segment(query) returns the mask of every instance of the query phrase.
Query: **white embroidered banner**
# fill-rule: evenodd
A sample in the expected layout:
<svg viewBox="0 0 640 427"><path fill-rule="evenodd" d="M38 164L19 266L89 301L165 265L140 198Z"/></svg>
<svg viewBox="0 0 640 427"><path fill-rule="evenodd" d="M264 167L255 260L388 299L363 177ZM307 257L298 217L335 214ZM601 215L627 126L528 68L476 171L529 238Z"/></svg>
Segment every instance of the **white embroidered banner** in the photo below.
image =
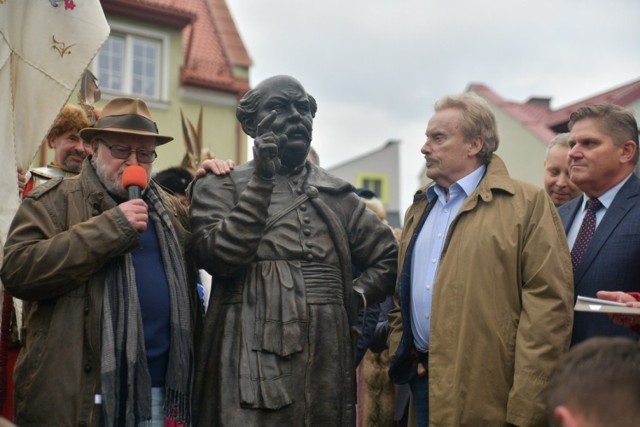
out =
<svg viewBox="0 0 640 427"><path fill-rule="evenodd" d="M18 164L27 170L41 143L60 110L69 98L84 70L90 63L108 36L110 31L99 0L0 0L0 98L0 208L0 243L4 243L10 222L19 204L16 170Z"/></svg>

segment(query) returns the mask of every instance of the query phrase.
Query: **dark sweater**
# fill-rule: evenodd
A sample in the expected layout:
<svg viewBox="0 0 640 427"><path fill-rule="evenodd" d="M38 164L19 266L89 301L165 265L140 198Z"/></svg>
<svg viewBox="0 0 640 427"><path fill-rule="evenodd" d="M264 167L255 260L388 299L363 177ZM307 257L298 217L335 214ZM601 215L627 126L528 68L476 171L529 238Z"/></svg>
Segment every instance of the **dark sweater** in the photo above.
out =
<svg viewBox="0 0 640 427"><path fill-rule="evenodd" d="M153 387L164 387L170 344L170 303L169 289L155 227L150 219L146 231L140 235L140 247L132 252L133 265L135 269L136 283L142 319L148 367Z"/></svg>

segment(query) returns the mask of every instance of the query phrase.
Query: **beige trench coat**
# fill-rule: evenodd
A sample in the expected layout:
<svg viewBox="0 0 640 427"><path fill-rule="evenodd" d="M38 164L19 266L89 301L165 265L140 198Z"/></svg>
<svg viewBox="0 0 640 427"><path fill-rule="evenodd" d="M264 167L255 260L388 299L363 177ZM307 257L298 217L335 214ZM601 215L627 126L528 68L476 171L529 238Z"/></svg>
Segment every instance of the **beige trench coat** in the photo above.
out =
<svg viewBox="0 0 640 427"><path fill-rule="evenodd" d="M451 225L445 242L434 289L430 335L429 367L429 400L430 424L434 426L501 426L509 423L521 426L537 426L546 425L543 395L556 360L568 349L572 325L573 290L571 261L563 229L554 205L543 190L510 178L502 160L494 156L478 188L464 203ZM405 217L405 226L400 244L399 267L403 265L408 246L427 204L425 192L420 190ZM396 290L396 306L389 315L390 329L389 344L393 362L406 355L397 353L403 333L402 315L409 316L409 307L399 308L400 282Z"/></svg>

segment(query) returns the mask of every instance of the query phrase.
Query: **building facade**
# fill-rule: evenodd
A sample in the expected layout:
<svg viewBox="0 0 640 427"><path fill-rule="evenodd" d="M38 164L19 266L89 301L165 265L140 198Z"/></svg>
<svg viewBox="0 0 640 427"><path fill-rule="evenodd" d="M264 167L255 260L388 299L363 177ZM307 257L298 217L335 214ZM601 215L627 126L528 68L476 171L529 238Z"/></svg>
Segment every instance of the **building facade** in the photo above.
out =
<svg viewBox="0 0 640 427"><path fill-rule="evenodd" d="M97 110L112 98L120 96L139 97L147 103L161 133L173 136L175 141L158 148L158 158L154 164L156 170L180 164L186 152L183 134L181 114L196 126L202 107L202 147L218 158L231 159L240 164L247 159L247 139L235 118L235 109L239 100L249 88L249 74L251 62L229 10L224 0L101 0L101 4L112 31L92 63L91 71L97 77L102 99L96 105ZM37 159L43 165L52 154L46 148ZM77 104L77 91L68 100Z"/></svg>

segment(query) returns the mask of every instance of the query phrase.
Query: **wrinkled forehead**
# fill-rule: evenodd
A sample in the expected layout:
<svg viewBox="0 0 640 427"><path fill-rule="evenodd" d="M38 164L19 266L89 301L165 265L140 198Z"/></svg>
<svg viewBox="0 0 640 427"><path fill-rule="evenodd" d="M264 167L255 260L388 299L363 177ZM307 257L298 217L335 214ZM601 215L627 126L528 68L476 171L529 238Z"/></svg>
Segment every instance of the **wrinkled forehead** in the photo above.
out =
<svg viewBox="0 0 640 427"><path fill-rule="evenodd" d="M452 108L448 108L442 110L436 111L429 120L427 126L427 134L446 131L451 132L457 130L461 127L462 111Z"/></svg>
<svg viewBox="0 0 640 427"><path fill-rule="evenodd" d="M301 103L301 102L308 103L308 98L305 93L294 88L285 88L281 90L270 91L263 97L261 105L264 105L276 101L280 102Z"/></svg>
<svg viewBox="0 0 640 427"><path fill-rule="evenodd" d="M284 77L282 78L275 78L267 81L260 85L259 89L264 98L281 97L288 99L308 99L306 92L300 83L296 80Z"/></svg>
<svg viewBox="0 0 640 427"><path fill-rule="evenodd" d="M607 133L606 123L600 118L586 117L588 118L583 118L574 122L569 133L569 143L574 142L576 137L580 137L586 135L590 135L603 134Z"/></svg>

